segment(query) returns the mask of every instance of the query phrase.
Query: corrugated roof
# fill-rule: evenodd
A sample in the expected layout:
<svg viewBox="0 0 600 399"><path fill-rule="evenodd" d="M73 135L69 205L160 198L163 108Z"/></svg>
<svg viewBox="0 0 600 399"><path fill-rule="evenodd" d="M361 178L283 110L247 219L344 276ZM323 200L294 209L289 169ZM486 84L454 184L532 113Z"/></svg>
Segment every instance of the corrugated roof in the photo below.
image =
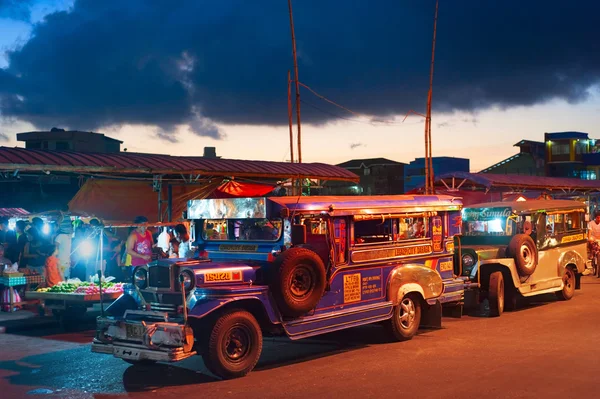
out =
<svg viewBox="0 0 600 399"><path fill-rule="evenodd" d="M83 173L130 174L163 174L199 174L205 176L224 176L266 178L280 179L285 178L311 178L325 180L335 180L358 181L359 177L355 174L341 167L320 163L290 163L278 162L206 158L198 156L175 156L159 154L133 153L83 153L71 151L55 151L0 147L0 170L41 171Z"/></svg>
<svg viewBox="0 0 600 399"><path fill-rule="evenodd" d="M22 208L0 208L0 217L24 217L29 215L30 213L24 209Z"/></svg>
<svg viewBox="0 0 600 399"><path fill-rule="evenodd" d="M499 187L519 188L540 189L551 190L558 189L591 191L600 190L600 180L583 180L575 178L566 178L522 175L481 173L454 172L441 175L436 177L436 181L449 178L466 179L471 182L485 186L486 188Z"/></svg>

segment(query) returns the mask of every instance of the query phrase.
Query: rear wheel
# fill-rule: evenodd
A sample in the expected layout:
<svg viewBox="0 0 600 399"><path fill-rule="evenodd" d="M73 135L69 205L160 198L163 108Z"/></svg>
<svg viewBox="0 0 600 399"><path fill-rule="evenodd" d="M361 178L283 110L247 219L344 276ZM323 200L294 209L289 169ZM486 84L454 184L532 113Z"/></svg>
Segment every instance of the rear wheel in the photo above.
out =
<svg viewBox="0 0 600 399"><path fill-rule="evenodd" d="M566 267L563 276L563 289L555 294L559 300L570 300L574 296L575 288L575 273L573 269Z"/></svg>
<svg viewBox="0 0 600 399"><path fill-rule="evenodd" d="M204 363L212 373L224 379L238 378L246 375L254 368L258 361L262 350L262 332L258 323L252 314L243 310L233 310L224 314L216 320L209 337L208 346L203 356Z"/></svg>
<svg viewBox="0 0 600 399"><path fill-rule="evenodd" d="M387 321L386 325L388 330L395 339L399 341L403 341L410 340L417 332L420 324L421 316L421 303L419 299L413 295L409 294L402 298L401 302L393 308L393 314L391 319Z"/></svg>
<svg viewBox="0 0 600 399"><path fill-rule="evenodd" d="M501 272L497 271L490 274L488 291L489 313L490 317L498 317L503 313L504 309L505 296L504 293L504 283L503 276Z"/></svg>

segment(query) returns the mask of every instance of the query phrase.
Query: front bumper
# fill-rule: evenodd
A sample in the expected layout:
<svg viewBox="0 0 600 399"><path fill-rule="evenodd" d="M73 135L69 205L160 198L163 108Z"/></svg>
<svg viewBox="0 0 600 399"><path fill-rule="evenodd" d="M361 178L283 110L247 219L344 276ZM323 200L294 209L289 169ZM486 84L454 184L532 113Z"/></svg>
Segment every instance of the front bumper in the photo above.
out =
<svg viewBox="0 0 600 399"><path fill-rule="evenodd" d="M175 362L197 354L194 350L194 334L190 326L176 322L162 321L155 321L149 320L153 314L149 312L128 311L123 319L100 317L97 320L96 336L92 344L92 352L98 353L111 354L119 358L134 361L141 361L145 360L169 362ZM145 316L146 320L139 320L140 315Z"/></svg>
<svg viewBox="0 0 600 399"><path fill-rule="evenodd" d="M185 352L183 348L168 348L150 349L141 344L125 343L104 343L94 338L92 345L92 352L107 354L111 354L118 358L134 361L141 361L145 360L165 362L177 362L197 354L195 351Z"/></svg>

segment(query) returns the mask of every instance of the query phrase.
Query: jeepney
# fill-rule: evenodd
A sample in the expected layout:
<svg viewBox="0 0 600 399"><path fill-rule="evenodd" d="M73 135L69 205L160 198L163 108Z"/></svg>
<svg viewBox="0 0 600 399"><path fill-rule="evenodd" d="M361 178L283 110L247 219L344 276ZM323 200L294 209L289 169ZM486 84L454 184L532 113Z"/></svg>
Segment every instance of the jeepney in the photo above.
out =
<svg viewBox="0 0 600 399"><path fill-rule="evenodd" d="M211 372L223 378L241 377L251 371L259 361L264 334L284 335L294 340L370 323L382 322L393 339L410 340L421 326L441 327L442 304L462 306L464 282L453 275L453 235L459 232L461 200L450 196L359 196L353 197L278 197L195 200L188 203L188 218L193 220L200 257L196 259L159 260L134 269L132 283L123 295L106 310L106 316L98 318L96 335L92 347L93 352L111 354L132 363L161 361L174 362L199 354Z"/></svg>
<svg viewBox="0 0 600 399"><path fill-rule="evenodd" d="M559 300L568 300L572 298L575 290L580 288L580 277L586 266L587 259L586 214L585 206L582 202L567 200L529 200L526 201L485 203L464 207L462 211L462 234L456 236L455 272L465 280L466 296L476 303L488 298L490 316L500 316L504 310L512 310L523 303L523 299L542 294L555 293Z"/></svg>

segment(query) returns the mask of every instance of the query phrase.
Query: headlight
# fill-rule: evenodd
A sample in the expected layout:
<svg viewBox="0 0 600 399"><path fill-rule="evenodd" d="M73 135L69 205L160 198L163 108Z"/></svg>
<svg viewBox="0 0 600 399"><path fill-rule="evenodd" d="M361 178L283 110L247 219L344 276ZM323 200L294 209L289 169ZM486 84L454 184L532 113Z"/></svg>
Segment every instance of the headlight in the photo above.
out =
<svg viewBox="0 0 600 399"><path fill-rule="evenodd" d="M145 289L148 285L148 275L146 270L142 268L139 267L134 271L133 276L133 281L136 286L140 289Z"/></svg>
<svg viewBox="0 0 600 399"><path fill-rule="evenodd" d="M464 267L472 267L475 262L475 261L474 257L470 254L466 254L462 256L462 263Z"/></svg>
<svg viewBox="0 0 600 399"><path fill-rule="evenodd" d="M190 291L194 286L195 282L194 281L194 277L193 273L189 270L183 270L179 275L179 282L183 281L184 288L186 291Z"/></svg>

